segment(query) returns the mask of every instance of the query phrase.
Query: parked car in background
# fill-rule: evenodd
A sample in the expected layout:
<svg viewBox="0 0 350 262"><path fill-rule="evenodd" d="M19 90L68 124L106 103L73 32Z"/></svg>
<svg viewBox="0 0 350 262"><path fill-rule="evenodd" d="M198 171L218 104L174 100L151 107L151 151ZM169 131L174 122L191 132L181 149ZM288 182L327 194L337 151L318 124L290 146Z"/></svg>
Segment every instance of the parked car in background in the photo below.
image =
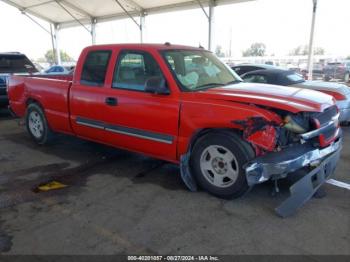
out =
<svg viewBox="0 0 350 262"><path fill-rule="evenodd" d="M288 86L310 89L315 90L331 95L335 98L337 105L340 111L340 121L346 123L350 122L350 88L345 85L337 83L328 82L320 81L306 81L301 75L294 72L290 70L272 69L266 70L258 70L247 73L241 76L245 82L254 83L260 83L277 85ZM265 86L266 89L271 88L271 86Z"/></svg>
<svg viewBox="0 0 350 262"><path fill-rule="evenodd" d="M313 71L312 75L313 79L323 79L324 77L324 64L320 62L313 64ZM306 63L304 63L299 65L299 72L296 71L296 73L300 73L304 78L306 80L310 79L309 78L308 64Z"/></svg>
<svg viewBox="0 0 350 262"><path fill-rule="evenodd" d="M272 69L277 67L272 65L266 64L239 64L241 65L232 66L231 69L233 70L240 76L248 72L255 71L255 70Z"/></svg>
<svg viewBox="0 0 350 262"><path fill-rule="evenodd" d="M71 74L72 72L72 68L71 66L67 67L69 66L53 65L55 66L52 66L48 69L43 72L45 74L59 75L62 74Z"/></svg>
<svg viewBox="0 0 350 262"><path fill-rule="evenodd" d="M53 138L54 133L64 133L144 154L179 164L181 176L185 184L193 191L200 187L217 196L224 198L235 198L243 195L254 185L269 180L282 179L296 171L303 172L303 177L294 183L290 197L277 208L277 213L284 217L293 214L297 208L304 204L333 173L340 154L342 140L338 120L339 115L333 97L316 91L301 89L296 93L294 88L274 86L267 88L261 84L242 83L241 79L212 53L201 48L166 44L128 44L91 46L83 49L73 75L65 75L66 80L55 80L56 76L36 77L11 77L9 85L10 107L17 116L24 117L27 129L33 140L43 145ZM312 120L319 125L309 125ZM317 161L317 167L310 168Z"/></svg>
<svg viewBox="0 0 350 262"><path fill-rule="evenodd" d="M334 79L340 80L346 82L346 83L350 81L350 60L347 60L343 62L335 62L327 63L327 64L324 69L324 79L327 81Z"/></svg>
<svg viewBox="0 0 350 262"><path fill-rule="evenodd" d="M8 106L7 85L8 79L11 74L32 74L38 72L38 71L34 65L25 55L18 52L9 52L7 53L0 53L0 108Z"/></svg>

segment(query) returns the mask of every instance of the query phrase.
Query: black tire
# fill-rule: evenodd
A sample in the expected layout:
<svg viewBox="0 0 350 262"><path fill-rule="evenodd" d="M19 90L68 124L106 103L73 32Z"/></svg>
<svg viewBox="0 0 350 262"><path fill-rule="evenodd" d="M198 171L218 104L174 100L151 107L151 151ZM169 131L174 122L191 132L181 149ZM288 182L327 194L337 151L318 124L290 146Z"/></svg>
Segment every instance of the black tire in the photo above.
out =
<svg viewBox="0 0 350 262"><path fill-rule="evenodd" d="M238 135L230 131L220 131L211 133L199 138L196 142L193 148L190 159L191 171L200 187L204 189L211 194L221 198L228 199L237 198L245 194L250 188L247 183L243 167L247 162L255 157L254 149ZM201 161L209 146L217 146L226 148L233 154L236 160L234 160L230 163L232 166L234 161L236 172L238 171L238 175L235 180L229 181L227 186L223 187L219 187L213 184L215 182L209 182L208 175L213 175L213 181L215 174L214 175L215 170L207 171L206 174L202 172L201 165ZM225 177L226 172L223 175L223 180L227 179L230 180L230 178ZM210 159L212 165L214 160Z"/></svg>
<svg viewBox="0 0 350 262"><path fill-rule="evenodd" d="M54 134L51 130L49 126L43 110L42 109L37 103L32 103L28 105L26 112L25 118L26 128L29 134L36 143L42 145L47 144L53 140ZM37 133L34 129L30 126L32 121L30 117L34 115L36 116L38 121L41 121L42 127L42 132Z"/></svg>

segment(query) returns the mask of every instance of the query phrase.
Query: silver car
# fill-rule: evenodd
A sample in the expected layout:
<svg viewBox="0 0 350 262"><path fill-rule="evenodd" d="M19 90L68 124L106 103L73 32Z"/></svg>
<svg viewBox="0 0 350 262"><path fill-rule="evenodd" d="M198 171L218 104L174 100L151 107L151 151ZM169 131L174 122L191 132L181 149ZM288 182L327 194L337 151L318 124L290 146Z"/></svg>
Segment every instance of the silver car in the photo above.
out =
<svg viewBox="0 0 350 262"><path fill-rule="evenodd" d="M276 69L268 69L264 70L258 70L247 73L241 76L245 82L262 83L286 86L290 86L315 90L331 95L335 98L338 108L340 112L340 121L344 123L350 122L350 87L343 84L330 82L316 81L307 81L300 75L290 70Z"/></svg>

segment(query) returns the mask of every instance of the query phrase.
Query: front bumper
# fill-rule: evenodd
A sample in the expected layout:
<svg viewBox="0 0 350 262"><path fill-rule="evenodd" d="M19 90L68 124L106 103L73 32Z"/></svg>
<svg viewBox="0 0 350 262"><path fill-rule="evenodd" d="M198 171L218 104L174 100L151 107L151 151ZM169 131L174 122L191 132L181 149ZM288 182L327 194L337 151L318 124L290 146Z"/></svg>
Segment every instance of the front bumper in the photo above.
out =
<svg viewBox="0 0 350 262"><path fill-rule="evenodd" d="M270 179L274 180L284 178L288 176L288 174L293 175L293 172L302 170L305 171L305 175L290 187L291 196L284 201L276 210L277 214L283 217L290 216L307 201L308 201L324 182L333 174L340 156L342 145L342 138L340 133L339 138L326 148L319 149L314 147L309 143L302 144L290 147L279 152L275 152L255 159L247 164L245 168L247 180L250 186L261 183Z"/></svg>
<svg viewBox="0 0 350 262"><path fill-rule="evenodd" d="M327 156L336 152L340 152L342 145L342 140L339 136L337 140L327 147L321 149L313 147L310 143L301 144L287 148L279 152L275 152L259 157L248 163L245 166L247 181L250 186L261 183L270 179L276 179L285 178L288 174L308 166L314 166L322 161Z"/></svg>

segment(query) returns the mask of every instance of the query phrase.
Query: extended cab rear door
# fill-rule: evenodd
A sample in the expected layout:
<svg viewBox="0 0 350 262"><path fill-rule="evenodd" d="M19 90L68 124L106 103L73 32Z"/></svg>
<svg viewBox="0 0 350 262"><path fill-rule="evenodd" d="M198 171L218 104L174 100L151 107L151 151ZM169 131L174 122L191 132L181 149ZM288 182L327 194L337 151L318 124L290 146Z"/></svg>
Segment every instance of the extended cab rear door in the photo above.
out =
<svg viewBox="0 0 350 262"><path fill-rule="evenodd" d="M176 161L176 146L178 131L179 104L178 96L169 90L169 95L159 95L145 92L145 83L150 78L159 76L164 77L167 86L168 80L158 63L161 57L141 49L131 50L113 50L110 55L103 85L101 87L91 86L81 80L79 86L72 87L72 114L75 119L74 127L77 133L85 137L126 149L143 153L172 161Z"/></svg>

